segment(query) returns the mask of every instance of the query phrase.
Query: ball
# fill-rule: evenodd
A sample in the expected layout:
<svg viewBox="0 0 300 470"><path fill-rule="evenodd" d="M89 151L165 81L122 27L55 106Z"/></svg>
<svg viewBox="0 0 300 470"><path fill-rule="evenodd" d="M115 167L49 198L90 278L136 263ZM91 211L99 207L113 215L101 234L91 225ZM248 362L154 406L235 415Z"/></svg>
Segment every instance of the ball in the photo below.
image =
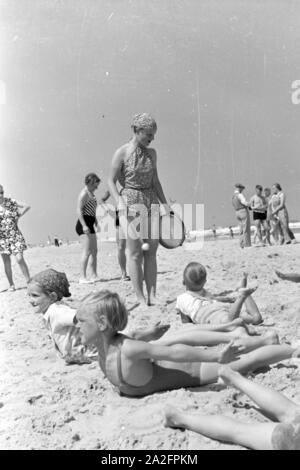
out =
<svg viewBox="0 0 300 470"><path fill-rule="evenodd" d="M142 250L144 251L148 251L150 247L148 243L143 243L142 246Z"/></svg>

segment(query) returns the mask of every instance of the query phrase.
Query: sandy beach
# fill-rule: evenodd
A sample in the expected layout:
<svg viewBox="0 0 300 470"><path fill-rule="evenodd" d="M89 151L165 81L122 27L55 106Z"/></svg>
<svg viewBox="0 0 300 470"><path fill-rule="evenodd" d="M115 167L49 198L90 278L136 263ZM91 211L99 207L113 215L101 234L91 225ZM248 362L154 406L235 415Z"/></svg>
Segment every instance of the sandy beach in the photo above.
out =
<svg viewBox="0 0 300 470"><path fill-rule="evenodd" d="M250 422L262 422L267 419L257 412L250 400L240 393L217 384L188 390L183 389L161 393L139 399L120 397L103 375L97 363L85 365L67 365L57 356L40 315L34 314L26 296L26 288L17 266L14 265L16 292L6 292L7 285L3 271L0 284L1 391L0 398L0 449L173 449L180 450L219 449L240 449L240 447L222 444L188 431L173 430L163 426L163 410L166 404L171 404L189 412L213 414L219 413ZM196 260L204 264L208 271L208 288L218 291L235 288L243 272L249 271L249 284L258 284L259 288L254 295L266 323L256 329L261 333L271 328L277 331L282 342L293 342L300 339L300 285L279 280L274 273L275 268L285 272L300 272L300 244L239 250L238 239L205 242L203 249L198 251L187 251L183 247L170 251L160 248L158 254L158 297L161 303L157 306L133 310L129 318L129 326L134 328L153 324L158 321L171 324L173 329L181 328L181 323L175 312L176 296L184 290L182 283L182 270L189 261ZM71 285L72 296L69 303L75 307L78 300L92 290L107 289L118 292L126 301L128 307L134 304L134 296L130 282L121 282L114 243L99 243L99 271L102 282L89 285L78 285L80 245L75 243L59 247L31 248L25 254L32 275L49 266L66 272ZM273 388L300 403L299 370L292 361L287 360L257 373L252 379Z"/></svg>

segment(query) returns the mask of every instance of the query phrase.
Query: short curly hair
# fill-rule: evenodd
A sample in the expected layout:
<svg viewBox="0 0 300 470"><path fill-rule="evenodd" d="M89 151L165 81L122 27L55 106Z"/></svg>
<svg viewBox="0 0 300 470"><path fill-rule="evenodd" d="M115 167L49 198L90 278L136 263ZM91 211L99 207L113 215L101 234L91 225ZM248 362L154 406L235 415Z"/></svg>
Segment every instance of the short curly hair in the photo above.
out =
<svg viewBox="0 0 300 470"><path fill-rule="evenodd" d="M86 185L90 184L91 183L100 183L101 181L100 177L98 177L98 175L94 173L90 173L85 176L85 180L84 181Z"/></svg>
<svg viewBox="0 0 300 470"><path fill-rule="evenodd" d="M137 114L133 116L132 122L131 126L134 132L137 132L138 130L145 129L150 129L156 132L157 128L157 124L155 120L150 114L146 113L140 113L142 114Z"/></svg>

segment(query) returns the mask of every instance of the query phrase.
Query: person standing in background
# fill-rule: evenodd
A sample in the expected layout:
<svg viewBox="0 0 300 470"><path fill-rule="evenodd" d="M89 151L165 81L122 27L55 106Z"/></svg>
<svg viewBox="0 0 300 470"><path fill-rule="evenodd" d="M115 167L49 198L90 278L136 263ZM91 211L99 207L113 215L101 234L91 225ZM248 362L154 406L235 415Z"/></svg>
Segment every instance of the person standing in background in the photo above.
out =
<svg viewBox="0 0 300 470"><path fill-rule="evenodd" d="M121 280L129 281L130 277L127 275L126 264L126 239L123 233L122 227L120 226L119 215L117 208L115 211L115 218L116 236L116 240L118 253L117 258L118 256L118 261L121 271ZM110 196L110 192L107 190L104 195L101 199L101 203L104 205Z"/></svg>
<svg viewBox="0 0 300 470"><path fill-rule="evenodd" d="M18 227L18 219L25 214L31 207L26 204L15 200L8 197L4 197L4 190L2 185L0 185L0 252L4 265L5 273L9 283L8 291L15 291L15 286L13 280L11 261L11 255L14 255L18 264L27 283L29 282L30 276L28 268L23 256L23 251L27 249L25 240L21 232Z"/></svg>
<svg viewBox="0 0 300 470"><path fill-rule="evenodd" d="M263 189L261 185L256 185L255 190L256 194L251 197L250 202L250 206L253 212L253 219L256 227L256 231L259 243L263 246L262 232L262 228L264 228L266 240L270 246L269 230L269 226L267 222L267 206L268 208L267 202L264 197L262 193Z"/></svg>
<svg viewBox="0 0 300 470"><path fill-rule="evenodd" d="M78 220L75 229L80 238L82 245L82 252L80 268L80 276L79 283L83 284L95 282L99 280L97 273L97 239L95 231L95 227L98 225L96 216L97 200L94 194L98 187L101 181L99 177L94 173L89 173L85 178L85 186L79 194L77 205L77 210ZM92 275L90 281L86 277L86 273L88 261L91 256L91 261Z"/></svg>
<svg viewBox="0 0 300 470"><path fill-rule="evenodd" d="M250 205L247 201L245 197L242 193L245 188L245 186L239 183L235 183L235 189L234 194L232 198L232 204L235 210L237 219L239 223L240 229L240 248L251 247L251 231L249 209L249 205Z"/></svg>
<svg viewBox="0 0 300 470"><path fill-rule="evenodd" d="M291 238L291 232L289 226L289 217L288 212L286 206L286 197L279 183L275 183L272 187L273 194L270 203L271 204L272 216L278 218L279 224L283 234L285 244L289 244L293 241L294 244L296 242L293 233Z"/></svg>

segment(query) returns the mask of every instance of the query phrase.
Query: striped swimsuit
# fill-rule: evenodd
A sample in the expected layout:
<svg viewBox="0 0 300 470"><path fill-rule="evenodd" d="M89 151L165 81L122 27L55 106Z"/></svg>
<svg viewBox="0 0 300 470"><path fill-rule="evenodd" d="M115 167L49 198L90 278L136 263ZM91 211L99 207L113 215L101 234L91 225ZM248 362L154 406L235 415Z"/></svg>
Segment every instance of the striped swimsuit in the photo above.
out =
<svg viewBox="0 0 300 470"><path fill-rule="evenodd" d="M97 200L94 194L92 196L87 191L88 198L84 205L82 209L82 212L83 218L88 228L89 228L90 234L95 234L94 223L95 225L96 218ZM80 235L84 234L82 225L80 221L81 220L78 220L75 229L77 234Z"/></svg>

